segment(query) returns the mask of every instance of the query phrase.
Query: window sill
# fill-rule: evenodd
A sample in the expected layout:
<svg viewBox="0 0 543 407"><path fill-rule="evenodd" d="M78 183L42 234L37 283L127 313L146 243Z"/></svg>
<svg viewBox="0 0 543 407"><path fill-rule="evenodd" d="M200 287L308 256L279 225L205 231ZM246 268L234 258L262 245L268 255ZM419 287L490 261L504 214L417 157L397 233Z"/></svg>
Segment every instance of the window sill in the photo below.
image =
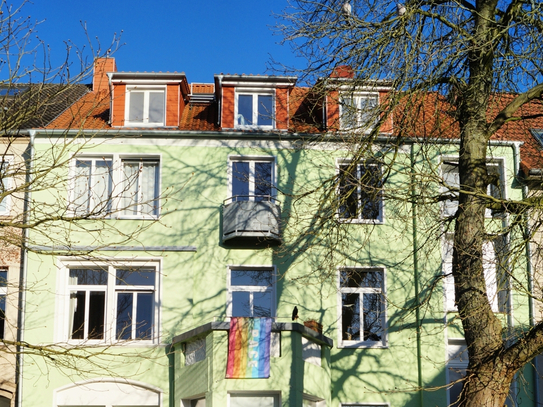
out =
<svg viewBox="0 0 543 407"><path fill-rule="evenodd" d="M83 347L90 346L88 347L107 346L119 346L139 348L145 348L153 346L159 346L161 345L166 346L166 344L163 344L158 341L150 340L121 340L117 341L89 340L69 340L65 343L69 346L74 348L79 347Z"/></svg>
<svg viewBox="0 0 543 407"><path fill-rule="evenodd" d="M159 219L160 217L160 215L153 216L145 215L135 215L133 216L121 215L117 217L117 219L122 220L144 220L155 221Z"/></svg>
<svg viewBox="0 0 543 407"><path fill-rule="evenodd" d="M385 221L380 219L369 219L343 218L337 217L338 221L338 222L348 224L348 223L357 224L363 224L380 225L385 223Z"/></svg>
<svg viewBox="0 0 543 407"><path fill-rule="evenodd" d="M388 344L386 343L384 344L381 342L359 341L342 341L344 342L339 342L338 347L339 349L343 348L346 349L369 348L382 349L388 349Z"/></svg>

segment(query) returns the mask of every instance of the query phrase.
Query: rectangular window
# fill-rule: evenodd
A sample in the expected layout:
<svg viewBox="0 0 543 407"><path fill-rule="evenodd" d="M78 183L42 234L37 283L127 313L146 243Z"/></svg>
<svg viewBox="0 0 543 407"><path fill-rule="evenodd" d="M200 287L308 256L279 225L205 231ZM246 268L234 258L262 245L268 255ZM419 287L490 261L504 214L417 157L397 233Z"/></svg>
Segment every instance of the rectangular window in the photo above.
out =
<svg viewBox="0 0 543 407"><path fill-rule="evenodd" d="M444 161L442 164L442 177L445 185L442 190L444 194L449 195L453 198L442 202L442 216L447 217L454 216L458 208L458 189L460 189L460 182L458 168L458 163L453 161ZM488 185L487 191L487 195L493 198L500 199L505 198L503 161L487 162L487 170L489 174L497 179L497 183ZM484 216L488 217L497 216L500 212L487 209Z"/></svg>
<svg viewBox="0 0 543 407"><path fill-rule="evenodd" d="M111 266L93 267L69 267L68 272L69 308L68 338L75 340L98 340L102 341L123 340L153 340L155 336L157 307L157 271L156 267L115 267Z"/></svg>
<svg viewBox="0 0 543 407"><path fill-rule="evenodd" d="M230 158L230 194L232 201L271 201L275 195L275 162L273 157L260 157L252 159L241 157L239 158Z"/></svg>
<svg viewBox="0 0 543 407"><path fill-rule="evenodd" d="M270 317L274 316L275 309L274 268L244 268L233 268L229 269L227 312L227 317Z"/></svg>
<svg viewBox="0 0 543 407"><path fill-rule="evenodd" d="M159 159L151 157L136 157L124 158L116 154L109 157L87 157L81 156L74 159L72 166L72 183L70 195L70 207L74 215L79 216L104 217L117 213L122 217L137 218L159 217L159 187L160 183L159 166Z"/></svg>
<svg viewBox="0 0 543 407"><path fill-rule="evenodd" d="M377 107L379 102L377 94L361 94L356 93L348 95L342 95L340 99L340 128L343 129L369 131L374 127L378 119Z"/></svg>
<svg viewBox="0 0 543 407"><path fill-rule="evenodd" d="M123 184L122 203L123 215L140 217L149 216L158 216L158 206L159 166L157 160L141 160L134 159L132 160L122 160Z"/></svg>
<svg viewBox="0 0 543 407"><path fill-rule="evenodd" d="M5 216L10 214L11 209L12 199L11 195L13 186L12 185L13 178L11 173L12 171L12 157L5 156L0 159L0 216Z"/></svg>
<svg viewBox="0 0 543 407"><path fill-rule="evenodd" d="M229 394L229 407L279 407L280 398L278 394L263 394L257 393L243 394L234 394Z"/></svg>
<svg viewBox="0 0 543 407"><path fill-rule="evenodd" d="M385 270L380 268L345 268L339 270L339 291L341 312L340 321L340 340L341 346L386 346L386 339L385 328L386 320L385 283Z"/></svg>
<svg viewBox="0 0 543 407"><path fill-rule="evenodd" d="M4 339L5 331L5 315L6 309L7 287L7 279L8 269L0 269L0 339Z"/></svg>
<svg viewBox="0 0 543 407"><path fill-rule="evenodd" d="M75 214L80 216L87 215L92 215L109 214L111 211L113 181L112 176L113 168L112 159L84 157L75 159L73 182L74 181L72 204L72 208Z"/></svg>
<svg viewBox="0 0 543 407"><path fill-rule="evenodd" d="M258 128L273 128L275 120L274 113L274 98L273 94L245 93L238 93L236 96L236 103L235 126L237 128L257 127Z"/></svg>
<svg viewBox="0 0 543 407"><path fill-rule="evenodd" d="M383 186L382 173L380 164L373 162L359 162L341 161L338 165L338 215L340 219L354 221L373 223L383 223L383 209L382 190Z"/></svg>
<svg viewBox="0 0 543 407"><path fill-rule="evenodd" d="M509 291L507 278L508 274L508 253L506 239L504 235L499 235L483 243L483 268L486 285L487 295L491 307L494 312L507 312ZM443 238L443 255L442 270L445 277L444 285L446 308L446 312L454 312L458 311L455 302L454 279L452 275L453 247L453 233L447 233Z"/></svg>
<svg viewBox="0 0 543 407"><path fill-rule="evenodd" d="M139 126L164 126L165 122L165 89L155 88L157 89L146 89L134 88L128 90L126 98L126 108L125 119L126 125Z"/></svg>

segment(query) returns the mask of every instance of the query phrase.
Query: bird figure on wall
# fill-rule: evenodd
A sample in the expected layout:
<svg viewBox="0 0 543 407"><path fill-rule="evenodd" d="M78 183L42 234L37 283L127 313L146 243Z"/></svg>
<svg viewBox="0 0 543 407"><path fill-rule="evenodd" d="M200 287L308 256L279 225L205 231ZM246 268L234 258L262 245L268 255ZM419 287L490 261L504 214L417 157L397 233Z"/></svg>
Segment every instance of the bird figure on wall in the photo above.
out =
<svg viewBox="0 0 543 407"><path fill-rule="evenodd" d="M294 321L298 319L299 318L298 314L298 310L297 306L295 306L292 313L292 321Z"/></svg>
<svg viewBox="0 0 543 407"><path fill-rule="evenodd" d="M352 12L352 8L349 2L345 2L342 7L342 13L346 16L350 16Z"/></svg>
<svg viewBox="0 0 543 407"><path fill-rule="evenodd" d="M401 3L399 3L395 6L397 6L397 13L399 16L403 16L406 12L406 6Z"/></svg>

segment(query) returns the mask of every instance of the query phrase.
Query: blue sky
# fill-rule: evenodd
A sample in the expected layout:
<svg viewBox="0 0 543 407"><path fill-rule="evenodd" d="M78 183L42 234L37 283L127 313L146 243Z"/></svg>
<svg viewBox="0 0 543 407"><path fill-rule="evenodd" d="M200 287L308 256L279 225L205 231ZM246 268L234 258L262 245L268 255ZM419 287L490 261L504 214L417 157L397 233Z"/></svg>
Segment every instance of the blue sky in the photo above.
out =
<svg viewBox="0 0 543 407"><path fill-rule="evenodd" d="M213 82L213 74L222 73L270 74L266 67L271 58L286 64L303 65L303 60L295 59L288 45L277 45L281 38L273 33L272 26L276 24L276 18L271 14L279 13L287 7L287 0L258 1L242 0L157 0L153 1L133 0L36 0L24 6L22 13L38 23L37 35L50 47L52 66L59 66L67 55L65 41L69 40L79 47L86 46L86 55L91 56L90 49L82 24L86 24L87 30L95 48L98 43L95 37L99 38L102 48L107 48L115 34L122 33L121 42L125 44L114 54L119 71L184 71L189 82ZM14 0L14 4L20 4L20 0Z"/></svg>

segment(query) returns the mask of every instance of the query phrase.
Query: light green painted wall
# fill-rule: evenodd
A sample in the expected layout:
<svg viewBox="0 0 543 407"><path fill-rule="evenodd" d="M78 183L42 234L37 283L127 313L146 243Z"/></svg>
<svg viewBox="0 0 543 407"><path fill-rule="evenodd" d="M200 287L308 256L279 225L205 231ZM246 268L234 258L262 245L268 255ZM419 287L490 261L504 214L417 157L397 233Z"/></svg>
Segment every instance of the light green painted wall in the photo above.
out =
<svg viewBox="0 0 543 407"><path fill-rule="evenodd" d="M443 310L442 283L435 278L441 274L440 229L434 226L440 207L435 203L419 208L416 223L417 243L422 246L417 252L421 298L433 293L420 309L422 324L420 331L422 355L417 354L417 328L415 306L413 225L410 202L386 202L384 225L347 225L343 236L331 252L317 245L310 250L291 243L289 232L305 225L319 206L309 198L302 199L303 207L293 207L292 197L315 188L335 174L334 158L349 157L348 152L317 148L297 149L287 142L263 140L220 140L196 138L163 140L118 138L107 142L95 142L84 151L100 156L111 153L160 154L162 191L170 196L162 201L162 216L159 222L109 219L105 224L126 232L144 226L145 230L130 244L152 246L197 246L197 252L106 252L97 255L128 259L137 256L162 258L161 305L162 344L167 345L174 336L213 320L223 320L226 315L227 265L277 266L277 322L288 322L294 305L299 307L301 320L314 319L323 324L323 334L334 340L334 347L329 352L330 371L305 364L290 356L299 353L290 333L282 333L282 358L272 361L272 377L268 380L242 381L224 379L227 340L225 332L216 332L207 340L214 356L199 364L185 368L195 382L177 381L188 375L168 366L181 365L183 359L177 352L174 357L166 357L169 347L122 346L107 349L119 357L102 359L85 374L47 364L42 357L25 357L23 399L25 406L52 405L52 390L74 381L106 376L131 377L164 390L163 406L174 406L170 392L175 395L175 402L190 389L195 395L208 391L208 400L215 406L224 406L228 390L281 389L284 406L302 403L293 386L302 378L307 391L319 396L321 377L331 376L331 395L322 394L332 407L349 402L388 403L392 406L415 406L420 404L446 406L445 379L446 336L456 337L454 322ZM285 233L287 243L277 248L237 249L221 245L221 204L228 195L228 155L274 155L277 159L278 196L286 222ZM388 347L384 349L338 349L337 266L386 266L388 329ZM58 258L33 254L30 258L25 341L50 344L54 340ZM405 191L409 186L411 150L404 147L396 156L394 171L387 180L386 191ZM428 172L429 161L438 178L440 157L457 155L456 146L443 145L424 149L415 148L416 169ZM60 182L54 190L36 191L33 196L36 202L66 202L66 183ZM523 293L513 293L515 327L528 323L528 303ZM509 181L513 174L513 150L507 146L493 149L494 157L505 157ZM80 244L92 244L89 233L74 231L71 237ZM59 242L66 241L66 228L49 231ZM509 184L507 190L509 199L521 198L521 190ZM328 242L327 230L315 230L316 242ZM419 393L418 364L420 360L421 384L436 391ZM523 285L527 282L522 263L515 272ZM64 179L68 177L67 168L62 168L51 178ZM48 144L37 143L36 155L43 155ZM106 239L116 239L112 229L101 230ZM431 181L427 184L415 188L439 188ZM531 405L526 396L522 405ZM386 152L387 160L396 153Z"/></svg>

